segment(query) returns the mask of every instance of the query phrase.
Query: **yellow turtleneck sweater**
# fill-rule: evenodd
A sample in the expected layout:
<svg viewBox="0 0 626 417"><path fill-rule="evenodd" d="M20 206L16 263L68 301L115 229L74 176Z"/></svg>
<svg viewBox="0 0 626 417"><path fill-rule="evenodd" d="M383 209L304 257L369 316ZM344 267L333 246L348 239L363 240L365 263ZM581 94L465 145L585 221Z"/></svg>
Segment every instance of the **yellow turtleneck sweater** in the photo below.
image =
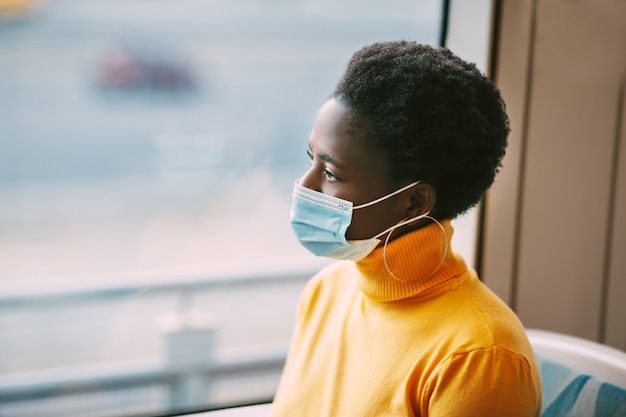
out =
<svg viewBox="0 0 626 417"><path fill-rule="evenodd" d="M293 340L273 407L272 417L359 417L363 416L478 417L533 417L541 415L541 382L534 356L522 325L513 312L478 280L474 271L467 268L462 258L448 250L442 262L445 244L444 235L438 225L431 225L395 239L388 244L386 254L389 268L399 280L391 276L385 267L382 246L359 262L341 261L326 267L308 283L301 297ZM443 221L447 242L449 248L452 229L449 221Z"/></svg>

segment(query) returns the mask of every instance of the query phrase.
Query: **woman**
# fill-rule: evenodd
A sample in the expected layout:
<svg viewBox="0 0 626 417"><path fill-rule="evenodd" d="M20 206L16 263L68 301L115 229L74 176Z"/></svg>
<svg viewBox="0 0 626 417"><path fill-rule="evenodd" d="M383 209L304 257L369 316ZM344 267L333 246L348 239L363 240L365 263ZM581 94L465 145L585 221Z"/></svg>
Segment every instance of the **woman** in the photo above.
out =
<svg viewBox="0 0 626 417"><path fill-rule="evenodd" d="M419 416L424 417L457 416L539 416L541 407L541 384L537 366L522 324L511 310L479 281L476 275L450 247L452 232L450 220L474 206L494 180L506 148L509 126L502 99L496 87L474 67L446 50L404 41L379 43L363 48L354 55L330 99L319 109L309 141L310 169L295 183L291 223L300 242L315 254L345 260L326 267L309 282L300 299L293 341L273 407L273 416Z"/></svg>

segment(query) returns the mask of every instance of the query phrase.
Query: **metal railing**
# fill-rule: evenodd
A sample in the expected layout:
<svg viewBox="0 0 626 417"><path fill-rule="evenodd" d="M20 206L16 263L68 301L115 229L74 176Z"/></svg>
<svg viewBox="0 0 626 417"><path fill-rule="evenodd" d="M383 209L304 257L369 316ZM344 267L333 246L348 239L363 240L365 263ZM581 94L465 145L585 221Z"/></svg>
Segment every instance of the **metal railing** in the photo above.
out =
<svg viewBox="0 0 626 417"><path fill-rule="evenodd" d="M218 405L211 401L211 384L221 377L263 372L281 372L287 351L267 352L253 356L234 358L211 357L207 355L193 357L185 355L184 362L178 363L176 350L182 347L176 339L185 339L190 337L198 341L212 339L211 329L194 329L180 329L182 330L167 335L170 341L169 347L174 351L167 362L159 363L136 361L130 363L112 364L88 366L10 376L0 377L0 404L46 399L61 396L67 397L82 394L140 388L146 386L164 386L166 391L165 402L161 407L162 411L173 410L189 410ZM212 349L210 343L196 345L196 351L205 350L209 353Z"/></svg>
<svg viewBox="0 0 626 417"><path fill-rule="evenodd" d="M153 293L162 292L178 292L185 296L186 292L214 287L240 285L262 285L273 282L309 279L312 275L330 262L322 258L315 258L305 261L256 261L245 264L231 264L217 266L208 270L196 270L192 269L143 271L125 273L101 274L89 276L54 278L45 279L50 284L42 285L41 280L0 282L0 307L5 307L30 304L74 302L77 298L83 301L90 299L119 298L144 290L148 290Z"/></svg>
<svg viewBox="0 0 626 417"><path fill-rule="evenodd" d="M100 277L96 280L83 279L78 286L74 280L54 285L51 290L24 283L0 286L0 309L22 308L49 303L69 303L94 299L108 298L113 299L147 289L151 292L175 292L180 294L179 310L162 317L160 330L165 348L159 360L101 364L0 376L0 404L25 403L58 397L159 386L164 392L162 404L158 407L162 411L197 409L217 404L211 399L212 385L221 379L250 374L280 374L286 355L286 349L260 352L245 356L227 357L216 354L217 324L208 316L193 310L189 298L195 291L237 285L262 285L278 282L306 281L326 263L316 261L306 264L258 264L237 269L215 270L210 273L189 272L174 274L166 272L134 274L127 276Z"/></svg>

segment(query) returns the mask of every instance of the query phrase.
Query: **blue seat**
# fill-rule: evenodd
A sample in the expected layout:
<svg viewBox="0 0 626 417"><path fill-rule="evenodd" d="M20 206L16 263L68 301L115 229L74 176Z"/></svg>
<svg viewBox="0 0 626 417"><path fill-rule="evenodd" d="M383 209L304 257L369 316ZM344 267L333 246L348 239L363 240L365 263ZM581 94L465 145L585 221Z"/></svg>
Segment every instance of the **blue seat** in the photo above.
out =
<svg viewBox="0 0 626 417"><path fill-rule="evenodd" d="M567 335L542 330L528 329L527 332L537 358L542 380L543 398L542 417L626 417L626 352L621 351L595 342Z"/></svg>

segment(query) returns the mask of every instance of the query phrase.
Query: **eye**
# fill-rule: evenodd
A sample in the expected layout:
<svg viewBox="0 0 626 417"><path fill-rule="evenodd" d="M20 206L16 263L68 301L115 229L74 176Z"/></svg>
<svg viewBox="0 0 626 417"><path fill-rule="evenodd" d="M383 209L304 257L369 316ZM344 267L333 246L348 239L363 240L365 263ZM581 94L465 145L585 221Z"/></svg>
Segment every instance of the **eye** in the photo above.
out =
<svg viewBox="0 0 626 417"><path fill-rule="evenodd" d="M324 172L324 176L327 181L331 182L335 182L339 180L340 179L327 169L325 169Z"/></svg>
<svg viewBox="0 0 626 417"><path fill-rule="evenodd" d="M335 182L340 181L339 177L338 177L332 172L327 168L325 166L323 173L323 175L326 181L331 182ZM314 157L312 151L309 149L307 149L306 153L310 161L310 164L313 165L314 161Z"/></svg>

